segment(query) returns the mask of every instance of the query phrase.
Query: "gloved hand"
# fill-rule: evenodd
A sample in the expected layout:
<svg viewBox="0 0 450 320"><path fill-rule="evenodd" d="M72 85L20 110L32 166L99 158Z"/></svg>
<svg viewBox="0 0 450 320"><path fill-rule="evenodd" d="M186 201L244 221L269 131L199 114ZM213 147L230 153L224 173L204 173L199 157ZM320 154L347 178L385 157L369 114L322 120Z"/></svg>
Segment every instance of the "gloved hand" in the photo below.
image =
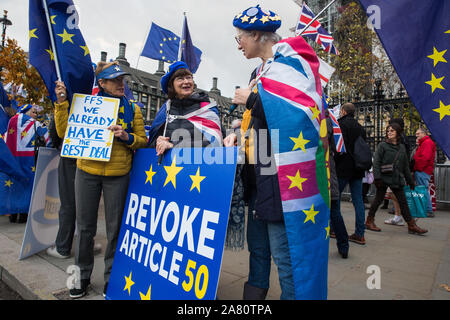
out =
<svg viewBox="0 0 450 320"><path fill-rule="evenodd" d="M384 186L384 184L382 180L380 179L376 179L375 178L374 183L377 188L380 188Z"/></svg>

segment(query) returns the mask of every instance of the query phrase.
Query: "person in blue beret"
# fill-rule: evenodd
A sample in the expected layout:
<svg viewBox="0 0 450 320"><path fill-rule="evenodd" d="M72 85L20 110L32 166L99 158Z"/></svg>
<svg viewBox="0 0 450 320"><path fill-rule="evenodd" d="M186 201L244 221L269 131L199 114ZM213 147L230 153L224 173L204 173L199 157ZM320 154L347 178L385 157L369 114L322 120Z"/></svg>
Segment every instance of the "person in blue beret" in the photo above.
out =
<svg viewBox="0 0 450 320"><path fill-rule="evenodd" d="M252 145L252 136L245 145L246 151L246 163L242 172L248 204L247 243L250 254L248 280L244 285L243 299L256 300L264 300L269 288L270 279L271 258L273 258L278 270L281 293L280 299L287 300L295 299L294 283L286 231L283 218L283 213L276 169L267 174L268 164L261 159L272 159L272 154L270 138L266 133L265 138L258 139L258 151L253 151L257 147ZM246 106L241 127L243 136L250 127L256 132L269 129L268 127L260 97L253 89L256 78L273 54L272 47L282 39L275 31L281 26L281 18L275 13L257 6L246 9L236 15L232 21L237 33L235 37L239 49L247 59L260 58L262 63L252 72L249 87L236 89L232 103ZM237 144L237 135L233 133L224 139L224 146L232 146Z"/></svg>
<svg viewBox="0 0 450 320"><path fill-rule="evenodd" d="M195 86L193 75L184 61L177 61L169 66L168 71L161 79L161 90L168 95L168 99L158 112L149 131L149 147L156 148L157 156L162 155L168 150L175 147L182 147L186 148L195 147L212 147L221 146L223 141L218 108L214 100L210 99L204 91L194 92ZM171 119L167 122L167 116Z"/></svg>

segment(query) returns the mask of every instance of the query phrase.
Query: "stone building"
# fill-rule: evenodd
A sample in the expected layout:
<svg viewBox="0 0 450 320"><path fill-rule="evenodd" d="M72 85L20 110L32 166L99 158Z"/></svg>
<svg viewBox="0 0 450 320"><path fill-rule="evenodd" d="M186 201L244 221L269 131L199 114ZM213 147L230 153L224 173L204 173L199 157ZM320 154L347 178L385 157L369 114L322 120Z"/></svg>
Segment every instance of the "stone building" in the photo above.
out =
<svg viewBox="0 0 450 320"><path fill-rule="evenodd" d="M135 100L140 102L145 106L142 109L145 123L150 126L157 112L167 99L167 96L161 91L160 81L161 77L165 74L163 61L159 61L158 69L155 73L151 73L131 67L126 58L126 43L119 43L119 55L116 59L120 64L123 70L130 73L127 83L134 96ZM220 91L217 86L218 80L217 76L212 78L212 88L208 90L196 88L197 91L204 91L213 99L217 102L223 126L229 128L233 120L237 118L241 119L244 109L241 105L228 117L228 111L231 105L231 98L222 96ZM101 52L101 61L107 61L107 52Z"/></svg>

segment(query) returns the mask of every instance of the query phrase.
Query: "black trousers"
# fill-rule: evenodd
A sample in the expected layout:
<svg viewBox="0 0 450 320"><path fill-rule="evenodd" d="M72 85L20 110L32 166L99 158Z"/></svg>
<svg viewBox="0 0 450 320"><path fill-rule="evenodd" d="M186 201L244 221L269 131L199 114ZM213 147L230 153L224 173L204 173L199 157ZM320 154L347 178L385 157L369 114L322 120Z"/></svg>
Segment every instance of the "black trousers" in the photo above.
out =
<svg viewBox="0 0 450 320"><path fill-rule="evenodd" d="M69 255L71 251L74 236L76 215L75 192L75 187L76 159L66 158L61 157L58 168L58 177L59 191L61 206L59 212L59 228L55 243L58 253L65 255Z"/></svg>
<svg viewBox="0 0 450 320"><path fill-rule="evenodd" d="M382 204L388 187L390 187L392 191L396 197L399 203L401 211L401 214L406 222L412 221L412 218L406 199L404 192L402 188L393 188L384 184L382 187L376 187L376 193L375 198L372 203L367 216L374 218L377 210L381 204Z"/></svg>

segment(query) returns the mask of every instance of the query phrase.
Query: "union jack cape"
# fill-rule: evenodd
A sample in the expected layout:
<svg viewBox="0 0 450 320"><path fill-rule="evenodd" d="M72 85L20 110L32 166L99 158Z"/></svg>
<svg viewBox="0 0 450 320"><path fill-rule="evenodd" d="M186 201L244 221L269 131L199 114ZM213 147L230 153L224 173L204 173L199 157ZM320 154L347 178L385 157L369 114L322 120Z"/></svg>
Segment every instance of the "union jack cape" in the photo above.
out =
<svg viewBox="0 0 450 320"><path fill-rule="evenodd" d="M296 299L327 299L327 280L329 233L330 192L329 187L329 153L326 121L322 98L322 90L319 72L319 61L315 52L301 36L282 40L273 47L274 57L272 62L266 64L262 71L263 75L256 84L263 106L271 136L271 140L277 169L283 212L290 252L295 288Z"/></svg>
<svg viewBox="0 0 450 320"><path fill-rule="evenodd" d="M184 116L174 116L169 114L168 122L178 119L185 119L192 123L196 129L198 129L211 144L214 147L218 147L223 145L223 139L221 129L221 125L218 108L216 103L212 98L209 102L201 102L198 110ZM159 110L153 122L149 132L149 142L151 142L160 128L167 120L167 107L169 106L170 111L170 99Z"/></svg>

